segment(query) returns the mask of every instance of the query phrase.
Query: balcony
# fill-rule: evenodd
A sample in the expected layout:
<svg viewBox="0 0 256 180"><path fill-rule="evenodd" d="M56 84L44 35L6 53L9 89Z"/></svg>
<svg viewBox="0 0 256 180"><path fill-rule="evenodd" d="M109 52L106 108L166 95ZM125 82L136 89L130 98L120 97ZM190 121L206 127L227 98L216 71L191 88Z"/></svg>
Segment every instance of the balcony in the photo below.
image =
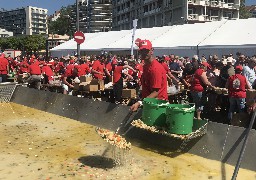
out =
<svg viewBox="0 0 256 180"><path fill-rule="evenodd" d="M207 5L208 1L202 0L188 0L189 5L190 4L203 6ZM209 5L209 4L208 3L208 5Z"/></svg>
<svg viewBox="0 0 256 180"><path fill-rule="evenodd" d="M219 21L219 17L217 16L210 16L209 19L211 21Z"/></svg>
<svg viewBox="0 0 256 180"><path fill-rule="evenodd" d="M199 15L197 14L189 14L188 16L188 20L199 20Z"/></svg>
<svg viewBox="0 0 256 180"><path fill-rule="evenodd" d="M203 15L193 14L189 14L188 16L188 20L191 21L209 21L208 15Z"/></svg>
<svg viewBox="0 0 256 180"><path fill-rule="evenodd" d="M210 1L210 6L215 7L216 7L220 6L219 1Z"/></svg>

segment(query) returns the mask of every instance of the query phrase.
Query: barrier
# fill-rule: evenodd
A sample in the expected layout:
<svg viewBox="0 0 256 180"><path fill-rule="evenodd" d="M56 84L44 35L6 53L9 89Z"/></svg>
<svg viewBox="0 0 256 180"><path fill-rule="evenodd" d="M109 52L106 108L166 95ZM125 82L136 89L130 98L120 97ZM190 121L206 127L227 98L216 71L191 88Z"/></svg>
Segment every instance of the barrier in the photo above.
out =
<svg viewBox="0 0 256 180"><path fill-rule="evenodd" d="M182 153L186 152L200 156L209 159L217 160L227 164L235 165L239 155L246 129L241 127L236 127L229 125L208 121L207 134L201 137L198 137L186 142L186 146L182 147L185 142L181 139L174 138L159 134L154 134L144 130L130 127L134 127L127 125L121 128L118 132L122 133L127 132L125 137L137 139L144 144L143 148L155 151L159 151L159 145L168 151L167 156L176 156ZM105 102L95 101L90 99L82 98L55 93L46 91L42 91L19 86L18 86L14 92L11 102L23 105L51 113L71 118L79 121L115 131L124 120L128 121L141 118L142 112L140 111L129 116L129 107ZM249 140L244 158L240 167L255 171L256 167L255 154L256 144L254 140L256 137L256 131L251 129ZM140 142L135 145L140 147ZM151 146L152 143L155 146Z"/></svg>

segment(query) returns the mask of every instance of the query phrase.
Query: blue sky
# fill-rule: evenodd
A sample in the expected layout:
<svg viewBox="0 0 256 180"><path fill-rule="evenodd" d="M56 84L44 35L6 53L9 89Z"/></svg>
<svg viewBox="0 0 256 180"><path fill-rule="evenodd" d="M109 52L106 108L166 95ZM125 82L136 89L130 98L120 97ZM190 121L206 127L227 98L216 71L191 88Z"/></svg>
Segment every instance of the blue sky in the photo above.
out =
<svg viewBox="0 0 256 180"><path fill-rule="evenodd" d="M58 10L63 6L65 7L65 6L74 4L77 1L75 0L0 0L0 8L3 8L7 10L14 9L22 7L31 6L48 9L48 15L50 15L54 13L54 12Z"/></svg>
<svg viewBox="0 0 256 180"><path fill-rule="evenodd" d="M58 10L63 6L65 7L65 6L73 4L77 1L75 0L0 0L0 8L4 8L8 10L22 7L31 6L48 9L48 14L50 15L54 13L54 12ZM246 0L246 4L249 5L256 4L256 0Z"/></svg>

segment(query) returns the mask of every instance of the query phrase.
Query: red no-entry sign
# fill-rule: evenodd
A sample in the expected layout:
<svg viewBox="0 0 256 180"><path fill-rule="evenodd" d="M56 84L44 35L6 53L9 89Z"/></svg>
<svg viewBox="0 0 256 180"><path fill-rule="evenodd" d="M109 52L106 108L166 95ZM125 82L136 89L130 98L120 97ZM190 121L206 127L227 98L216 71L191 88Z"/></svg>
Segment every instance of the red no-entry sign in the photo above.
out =
<svg viewBox="0 0 256 180"><path fill-rule="evenodd" d="M79 44L82 44L84 42L85 38L84 33L80 31L78 31L74 33L74 37L75 41Z"/></svg>

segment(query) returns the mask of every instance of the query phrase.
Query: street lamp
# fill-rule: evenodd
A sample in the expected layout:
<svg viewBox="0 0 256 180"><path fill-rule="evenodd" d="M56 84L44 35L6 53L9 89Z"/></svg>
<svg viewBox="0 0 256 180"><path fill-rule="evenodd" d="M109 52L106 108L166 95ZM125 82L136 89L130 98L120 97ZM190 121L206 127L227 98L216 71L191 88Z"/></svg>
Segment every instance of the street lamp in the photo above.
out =
<svg viewBox="0 0 256 180"><path fill-rule="evenodd" d="M76 10L77 22L76 20L77 31L79 31L80 30L79 25L79 2L78 1L80 0L76 0ZM80 61L80 45L81 44L77 43L77 61Z"/></svg>

